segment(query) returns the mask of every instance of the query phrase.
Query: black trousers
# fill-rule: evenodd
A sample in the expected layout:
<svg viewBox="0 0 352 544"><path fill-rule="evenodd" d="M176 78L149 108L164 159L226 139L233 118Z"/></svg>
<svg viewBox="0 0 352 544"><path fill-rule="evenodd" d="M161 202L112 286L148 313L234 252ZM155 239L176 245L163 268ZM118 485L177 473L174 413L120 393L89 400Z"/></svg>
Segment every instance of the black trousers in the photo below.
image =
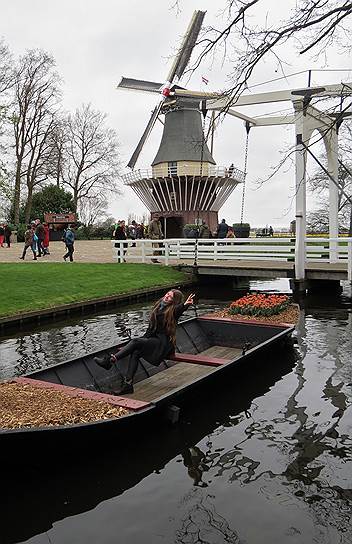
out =
<svg viewBox="0 0 352 544"><path fill-rule="evenodd" d="M67 252L64 256L63 258L65 259L69 257L71 262L73 261L74 246L73 242L72 244L66 244Z"/></svg>
<svg viewBox="0 0 352 544"><path fill-rule="evenodd" d="M27 251L30 247L33 253L34 258L36 259L36 252L34 250L32 245L25 245L23 250L22 257L20 258L24 259Z"/></svg>
<svg viewBox="0 0 352 544"><path fill-rule="evenodd" d="M143 355L143 351L149 347L150 342L150 338L136 338L138 339L133 339L124 347L118 352L114 355L117 360L119 360L129 355L130 355L129 363L125 379L129 382L132 382L135 374L137 370L139 361Z"/></svg>
<svg viewBox="0 0 352 544"><path fill-rule="evenodd" d="M124 248L122 251L123 254L121 256L121 252L120 245L119 243L115 243L115 248L119 248L117 254L118 258L121 258L122 256L123 260L127 252L128 243L127 242L123 244L123 248Z"/></svg>
<svg viewBox="0 0 352 544"><path fill-rule="evenodd" d="M45 254L43 246L43 239L39 239L39 237L37 243L38 256L42 256L40 255Z"/></svg>
<svg viewBox="0 0 352 544"><path fill-rule="evenodd" d="M7 247L10 247L10 235L6 236L5 237L5 242L7 245Z"/></svg>

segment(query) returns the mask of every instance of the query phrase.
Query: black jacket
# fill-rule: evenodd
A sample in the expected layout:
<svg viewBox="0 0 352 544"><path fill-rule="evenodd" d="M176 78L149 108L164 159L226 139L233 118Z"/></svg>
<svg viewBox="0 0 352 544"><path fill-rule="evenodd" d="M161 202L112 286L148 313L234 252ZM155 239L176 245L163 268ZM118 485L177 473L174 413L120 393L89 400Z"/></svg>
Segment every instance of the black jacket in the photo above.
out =
<svg viewBox="0 0 352 544"><path fill-rule="evenodd" d="M141 351L141 357L153 364L158 365L175 351L175 347L171 339L165 330L164 323L164 310L157 311L156 320L156 328L153 330L150 324L144 336L148 341ZM182 314L187 308L184 304L176 305L174 312L176 322Z"/></svg>

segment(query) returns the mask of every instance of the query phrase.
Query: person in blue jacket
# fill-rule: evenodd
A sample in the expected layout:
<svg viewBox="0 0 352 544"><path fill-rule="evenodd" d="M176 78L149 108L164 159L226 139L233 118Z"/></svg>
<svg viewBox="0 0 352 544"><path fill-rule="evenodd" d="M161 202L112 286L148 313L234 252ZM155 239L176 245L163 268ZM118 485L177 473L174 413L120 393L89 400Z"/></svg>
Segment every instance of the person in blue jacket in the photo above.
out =
<svg viewBox="0 0 352 544"><path fill-rule="evenodd" d="M71 229L70 224L64 233L63 240L66 244L67 252L63 257L63 258L66 262L67 258L69 258L71 263L72 261L73 263L74 243L74 239L75 239L73 230Z"/></svg>

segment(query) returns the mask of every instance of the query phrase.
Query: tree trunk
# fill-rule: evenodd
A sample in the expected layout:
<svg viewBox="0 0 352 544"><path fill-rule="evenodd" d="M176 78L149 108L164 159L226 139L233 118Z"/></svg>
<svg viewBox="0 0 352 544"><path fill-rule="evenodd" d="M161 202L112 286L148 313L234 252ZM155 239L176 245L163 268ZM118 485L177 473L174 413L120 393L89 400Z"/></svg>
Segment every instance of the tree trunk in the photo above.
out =
<svg viewBox="0 0 352 544"><path fill-rule="evenodd" d="M25 223L28 224L30 220L31 211L32 207L33 189L34 188L30 187L28 189L28 194L25 209Z"/></svg>
<svg viewBox="0 0 352 544"><path fill-rule="evenodd" d="M76 212L77 211L78 201L78 192L77 188L74 188L73 195L73 200L75 208Z"/></svg>
<svg viewBox="0 0 352 544"><path fill-rule="evenodd" d="M19 225L19 216L20 202L21 180L21 161L18 160L17 162L15 179L14 198L13 208L14 214L14 221L15 225Z"/></svg>

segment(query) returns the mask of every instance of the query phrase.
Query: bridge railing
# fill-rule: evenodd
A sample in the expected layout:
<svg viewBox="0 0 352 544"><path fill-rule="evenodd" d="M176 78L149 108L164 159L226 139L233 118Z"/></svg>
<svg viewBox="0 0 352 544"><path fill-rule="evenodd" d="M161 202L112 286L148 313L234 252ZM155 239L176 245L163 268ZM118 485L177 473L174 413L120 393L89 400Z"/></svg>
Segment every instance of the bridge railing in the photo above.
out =
<svg viewBox="0 0 352 544"><path fill-rule="evenodd" d="M120 241L112 239L114 259L120 261L149 263L154 259L166 265L190 261L196 262L207 261L262 261L271 261L295 262L295 238L242 238L220 239L183 239L165 239L155 240L145 239ZM308 238L306 240L306 259L307 263L317 262L322 263L347 263L348 279L352 282L352 238Z"/></svg>

